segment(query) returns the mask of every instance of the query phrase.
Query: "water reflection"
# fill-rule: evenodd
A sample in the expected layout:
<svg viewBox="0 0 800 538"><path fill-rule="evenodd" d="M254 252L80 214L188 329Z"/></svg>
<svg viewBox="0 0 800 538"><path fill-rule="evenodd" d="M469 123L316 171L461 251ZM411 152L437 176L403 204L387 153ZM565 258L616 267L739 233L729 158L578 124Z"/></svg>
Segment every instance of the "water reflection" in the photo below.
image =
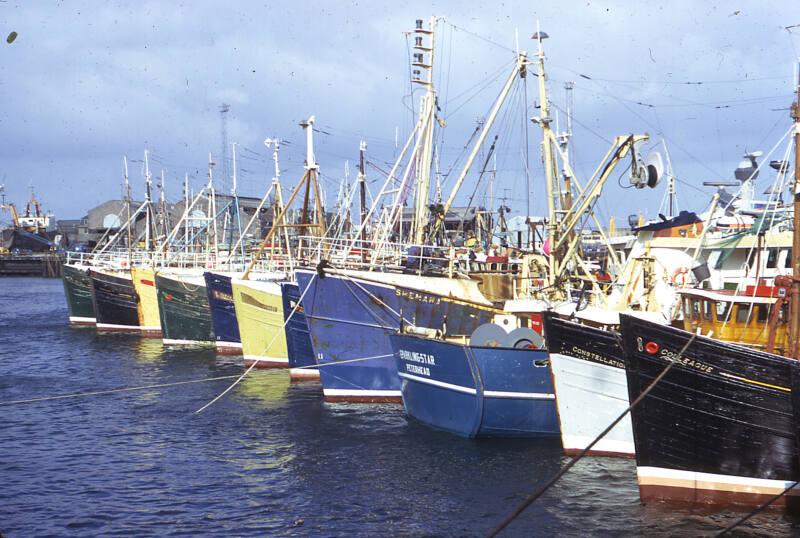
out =
<svg viewBox="0 0 800 538"><path fill-rule="evenodd" d="M261 370L253 369L242 381L237 388L237 397L245 397L249 400L251 404L264 404L264 408L270 408L285 403L288 389L290 385L290 380L288 370Z"/></svg>
<svg viewBox="0 0 800 538"><path fill-rule="evenodd" d="M146 362L151 362L161 360L164 352L164 347L161 338L149 338L141 337L134 345L136 352L136 357Z"/></svg>

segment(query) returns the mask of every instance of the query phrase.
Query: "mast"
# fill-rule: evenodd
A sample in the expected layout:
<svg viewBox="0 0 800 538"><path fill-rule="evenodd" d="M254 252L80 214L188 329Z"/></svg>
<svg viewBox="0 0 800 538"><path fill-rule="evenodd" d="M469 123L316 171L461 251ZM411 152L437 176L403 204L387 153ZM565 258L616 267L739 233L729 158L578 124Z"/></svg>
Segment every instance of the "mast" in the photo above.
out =
<svg viewBox="0 0 800 538"><path fill-rule="evenodd" d="M558 227L556 208L557 204L556 198L557 192L554 156L552 145L552 131L550 125L551 121L549 100L547 96L546 79L544 64L545 57L542 42L548 35L540 30L537 21L537 31L533 37L538 42L538 52L537 57L539 90L541 115L539 122L543 132L543 144L542 149L545 171L545 182L547 189L548 211L548 220L546 225L548 239L551 250L548 257L548 284L553 285L559 270L556 254L553 250L556 242Z"/></svg>
<svg viewBox="0 0 800 538"><path fill-rule="evenodd" d="M189 225L189 192L188 173L185 173L184 186L185 212L186 216L184 224L184 246L188 252Z"/></svg>
<svg viewBox="0 0 800 538"><path fill-rule="evenodd" d="M153 226L152 217L152 209L151 205L152 199L151 195L152 179L149 167L149 151L145 149L144 153L145 167L145 174L146 186L145 193L146 215L145 246L147 251L151 251L151 227Z"/></svg>
<svg viewBox="0 0 800 538"><path fill-rule="evenodd" d="M286 252L289 264L290 272L293 270L293 259L289 239L288 228L285 224L285 215L282 190L280 182L280 175L279 154L280 146L283 141L278 138L268 139L264 142L267 148L274 143L274 150L272 156L274 163L274 175L272 180L275 196L273 211L273 227L280 225L283 231L283 237L285 244ZM281 235L279 231L277 234L278 239L278 244L280 244ZM278 223L274 222L282 215L281 220L284 222ZM271 252L276 252L274 246Z"/></svg>
<svg viewBox="0 0 800 538"><path fill-rule="evenodd" d="M800 69L798 69L797 78L796 98L791 107L791 116L794 121L795 161L794 173L793 234L792 263L793 272L792 279L791 311L790 340L792 352L791 357L800 358Z"/></svg>
<svg viewBox="0 0 800 538"><path fill-rule="evenodd" d="M366 141L360 141L359 158L359 168L357 180L359 185L360 207L360 237L362 253L362 262L365 258L365 254L364 250L366 241L366 228L364 224L367 218L366 195L366 184L365 161Z"/></svg>
<svg viewBox="0 0 800 538"><path fill-rule="evenodd" d="M123 156L124 176L124 184L127 219L126 234L127 232L127 251L128 265L130 268L132 255L131 234L131 193L128 172L127 157Z"/></svg>
<svg viewBox="0 0 800 538"><path fill-rule="evenodd" d="M426 94L421 98L420 115L428 119L423 130L419 134L422 150L416 158L417 187L415 201L414 217L410 239L413 244L422 244L428 219L428 197L430 185L432 158L434 120L436 107L436 93L433 83L433 74L435 43L435 32L438 21L437 17L431 17L428 30L423 29L423 19L416 20L414 49L419 52L414 53L412 64L414 68L412 82L422 85L427 88ZM424 44L424 36L430 36L429 44ZM423 79L421 70L425 70L427 74ZM425 57L426 53L428 58L426 63Z"/></svg>
<svg viewBox="0 0 800 538"><path fill-rule="evenodd" d="M163 234L164 239L169 235L169 222L167 210L167 206L165 188L165 172L163 168L161 171L161 180L158 186L159 187L160 195L159 213L160 227L159 234Z"/></svg>
<svg viewBox="0 0 800 538"><path fill-rule="evenodd" d="M233 159L232 163L233 167L232 188L232 192L238 237L237 236L237 241L241 247L242 264L244 262L244 245L242 239L241 217L240 210L240 205L238 197L237 184L237 176L236 149L237 143L232 143L232 155ZM230 260L233 255L232 248L229 248L229 254L228 259ZM229 240L229 245L231 245L233 241L233 233L231 233ZM231 228L233 228L233 223L231 223Z"/></svg>

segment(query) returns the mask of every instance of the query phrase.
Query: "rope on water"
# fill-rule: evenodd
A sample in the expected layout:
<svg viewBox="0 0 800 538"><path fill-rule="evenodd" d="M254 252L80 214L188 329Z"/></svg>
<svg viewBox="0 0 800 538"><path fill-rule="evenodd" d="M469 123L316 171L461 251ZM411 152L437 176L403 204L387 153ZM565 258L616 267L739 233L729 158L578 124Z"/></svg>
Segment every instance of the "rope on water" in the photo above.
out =
<svg viewBox="0 0 800 538"><path fill-rule="evenodd" d="M254 361L248 369L243 373L228 387L220 394L196 411L195 414L199 414L220 399L242 381L255 367L258 363L258 361ZM297 311L300 306L302 301L306 294L311 288L311 284L318 274L313 274L306 288L300 296L291 312L284 322L280 329L282 331ZM271 341L266 347L268 351L280 334L280 332L276 331Z"/></svg>
<svg viewBox="0 0 800 538"><path fill-rule="evenodd" d="M496 536L518 517L519 515L548 490L571 468L580 460L632 410L637 405L641 402L644 398L665 376L697 337L697 334L693 334L677 355L662 371L644 391L635 399L625 411L621 414L607 427L587 446L568 463L540 489L528 497L508 516L487 535L488 538L492 538Z"/></svg>
<svg viewBox="0 0 800 538"><path fill-rule="evenodd" d="M233 378L237 375L228 375L209 378L183 381L142 386L112 389L52 396L10 401L0 402L0 406L39 402L46 401L75 398L108 394L163 388L181 385L207 382Z"/></svg>
<svg viewBox="0 0 800 538"><path fill-rule="evenodd" d="M795 482L790 486L771 498L766 502L753 510L746 515L724 529L716 535L717 537L725 535L751 518L764 510L776 501L785 495L791 490L795 488L799 482Z"/></svg>

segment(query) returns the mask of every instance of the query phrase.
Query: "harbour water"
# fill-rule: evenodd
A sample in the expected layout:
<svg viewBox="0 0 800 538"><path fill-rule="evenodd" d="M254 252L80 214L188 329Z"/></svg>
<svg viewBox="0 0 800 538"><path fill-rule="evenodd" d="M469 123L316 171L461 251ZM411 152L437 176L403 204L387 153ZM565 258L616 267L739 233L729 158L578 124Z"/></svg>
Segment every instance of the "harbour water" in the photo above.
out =
<svg viewBox="0 0 800 538"><path fill-rule="evenodd" d="M469 440L434 431L406 419L401 406L326 404L316 383L289 384L288 371L254 371L232 392L200 415L193 413L224 389L232 379L186 384L158 389L0 406L0 532L4 537L73 536L464 536L483 535L565 463L558 440ZM28 278L0 279L0 403L42 397L237 375L243 371L238 357L217 357L214 351L168 350L157 340L131 335L97 335L93 329L69 328L61 280ZM640 506L633 460L587 457L509 527L505 535L624 536L712 535L745 513L733 511L707 511L663 505ZM736 534L774 536L800 534L800 521L775 512L757 515Z"/></svg>

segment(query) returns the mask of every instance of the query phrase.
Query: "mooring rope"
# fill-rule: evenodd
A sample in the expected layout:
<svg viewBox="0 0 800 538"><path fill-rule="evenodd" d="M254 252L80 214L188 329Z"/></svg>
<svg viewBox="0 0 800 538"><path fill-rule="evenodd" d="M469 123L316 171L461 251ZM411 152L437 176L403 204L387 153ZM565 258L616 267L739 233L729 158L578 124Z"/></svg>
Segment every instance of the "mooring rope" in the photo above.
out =
<svg viewBox="0 0 800 538"><path fill-rule="evenodd" d="M791 490L795 488L798 484L798 482L794 482L793 484L768 500L768 501L753 510L746 515L716 534L717 537L725 535L751 518L764 510L776 501L785 495Z"/></svg>
<svg viewBox="0 0 800 538"><path fill-rule="evenodd" d="M571 468L579 461L633 409L637 405L641 402L644 398L665 376L682 356L698 335L694 333L677 355L662 371L653 381L629 406L625 411L621 414L607 427L588 445L543 486L537 491L528 497L508 516L487 535L488 538L492 538L496 536L520 515L526 509L549 489Z"/></svg>
<svg viewBox="0 0 800 538"><path fill-rule="evenodd" d="M234 378L237 375L228 375L209 378L183 381L142 386L112 389L52 396L10 401L0 402L0 406L20 404L82 397L125 392L144 390L169 387L188 384L200 383Z"/></svg>

